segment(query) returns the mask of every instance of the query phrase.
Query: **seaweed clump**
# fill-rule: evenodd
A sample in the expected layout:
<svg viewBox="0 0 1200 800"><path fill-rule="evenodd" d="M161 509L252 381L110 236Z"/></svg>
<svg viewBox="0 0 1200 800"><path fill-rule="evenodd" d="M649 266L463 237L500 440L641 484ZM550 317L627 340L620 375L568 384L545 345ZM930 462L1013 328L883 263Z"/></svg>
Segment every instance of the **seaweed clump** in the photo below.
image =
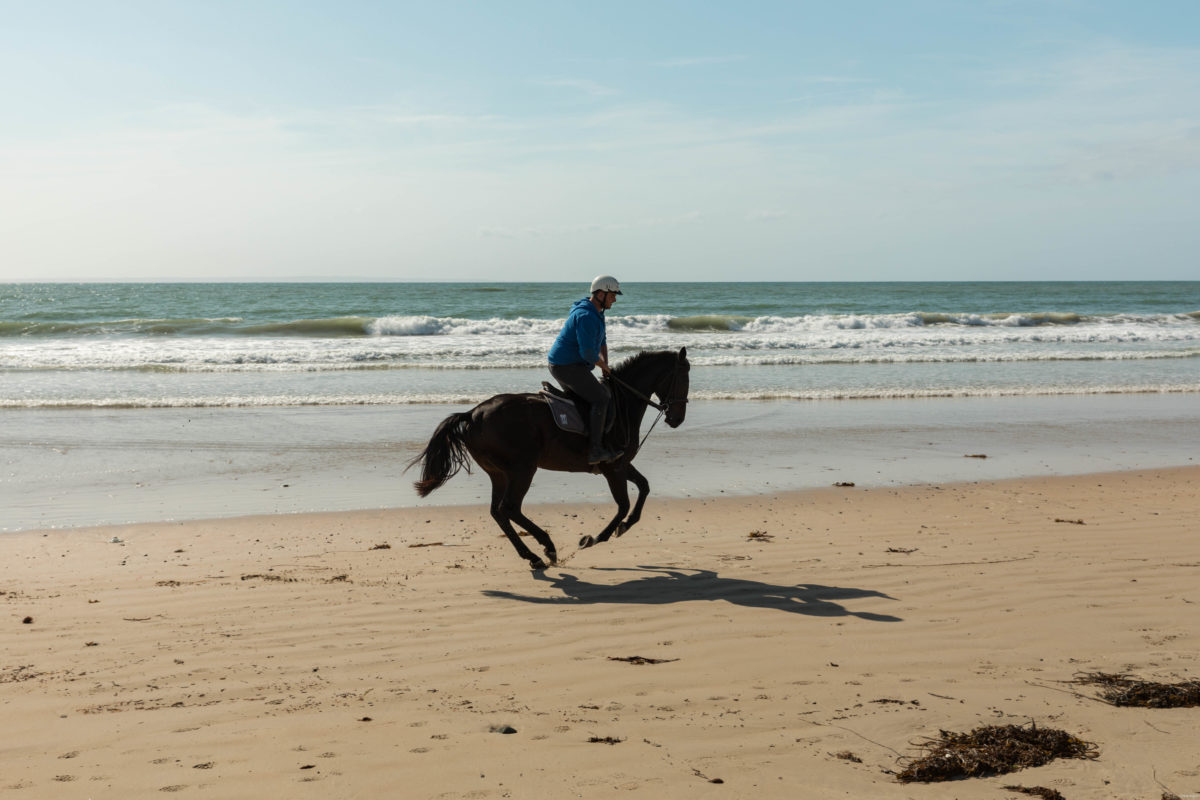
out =
<svg viewBox="0 0 1200 800"><path fill-rule="evenodd" d="M927 740L916 745L924 750L923 756L906 760L908 764L896 777L901 782L930 782L972 777L987 777L1043 765L1057 758L1093 759L1098 757L1097 746L1060 730L1038 727L1032 722L1028 725L982 726L966 734L941 730L939 738Z"/></svg>
<svg viewBox="0 0 1200 800"><path fill-rule="evenodd" d="M1179 708L1200 706L1200 681L1192 680L1175 683L1164 683L1141 680L1124 674L1094 672L1077 674L1075 683L1101 686L1100 699L1116 706L1129 706L1149 708Z"/></svg>
<svg viewBox="0 0 1200 800"><path fill-rule="evenodd" d="M1064 796L1056 790L1045 787L1027 787L1012 785L1002 787L1007 791L1015 792L1039 797L1045 800L1065 800Z"/></svg>

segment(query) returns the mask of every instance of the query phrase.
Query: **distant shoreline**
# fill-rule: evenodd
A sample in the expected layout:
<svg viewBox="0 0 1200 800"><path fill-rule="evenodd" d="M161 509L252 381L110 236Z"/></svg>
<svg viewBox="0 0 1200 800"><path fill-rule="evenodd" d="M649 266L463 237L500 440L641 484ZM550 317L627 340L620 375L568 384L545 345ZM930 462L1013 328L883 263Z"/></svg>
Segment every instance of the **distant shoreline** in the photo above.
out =
<svg viewBox="0 0 1200 800"><path fill-rule="evenodd" d="M579 285L579 280L491 280L480 278L453 278L435 281L424 279L388 279L377 277L314 276L304 277L255 277L233 276L215 278L210 276L201 278L178 278L164 279L160 277L92 278L14 278L0 279L0 284L173 284L196 285L221 284L372 284L476 285L488 283L507 286L534 285ZM898 280L856 279L848 278L835 281L819 280L788 281L757 279L732 281L700 279L674 280L642 280L630 285L695 285L827 285L850 284L905 285L940 284L962 285L979 284L1011 285L1032 284L1121 284L1170 283L1193 284L1200 282L1193 279L1170 278L1120 279L1039 279L1005 280L983 279L963 280L927 279Z"/></svg>

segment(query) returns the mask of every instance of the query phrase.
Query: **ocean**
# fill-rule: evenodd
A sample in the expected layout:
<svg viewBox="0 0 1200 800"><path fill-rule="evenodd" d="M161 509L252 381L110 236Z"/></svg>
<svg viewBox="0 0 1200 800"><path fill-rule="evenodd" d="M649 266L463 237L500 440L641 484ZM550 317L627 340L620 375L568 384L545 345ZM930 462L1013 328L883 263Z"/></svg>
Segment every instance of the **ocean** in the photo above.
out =
<svg viewBox="0 0 1200 800"><path fill-rule="evenodd" d="M123 408L376 405L474 402L498 392L535 390L546 376L545 354L572 301L587 294L583 283L302 283L0 284L0 408ZM794 400L1200 392L1200 282L860 283L639 283L626 278L625 293L608 315L610 355L614 361L642 350L687 347L693 367L692 397L707 400Z"/></svg>
<svg viewBox="0 0 1200 800"><path fill-rule="evenodd" d="M548 377L544 356L570 305L587 291L585 282L502 284L420 283L268 284L0 284L0 531L234 516L489 502L488 479L479 471L458 477L427 499L417 499L405 468L444 416L501 391L533 391ZM610 354L616 360L642 350L686 347L692 366L687 422L675 430L659 425L637 457L656 497L762 493L851 483L864 487L1185 466L1200 456L1200 282L1044 283L640 283L626 279L625 293L608 315ZM594 476L540 471L528 502L581 501L611 508L606 482Z"/></svg>

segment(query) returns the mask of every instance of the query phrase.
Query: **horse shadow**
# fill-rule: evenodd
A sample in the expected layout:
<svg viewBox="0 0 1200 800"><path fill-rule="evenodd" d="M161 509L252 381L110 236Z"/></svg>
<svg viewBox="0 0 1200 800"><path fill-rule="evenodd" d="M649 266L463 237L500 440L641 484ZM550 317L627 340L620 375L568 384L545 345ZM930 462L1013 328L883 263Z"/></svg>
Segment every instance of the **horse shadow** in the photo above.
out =
<svg viewBox="0 0 1200 800"><path fill-rule="evenodd" d="M720 577L714 570L647 566L623 568L594 567L598 571L624 571L645 573L640 576L618 584L593 583L566 572L554 576L541 572L532 573L534 578L561 592L561 597L534 596L499 590L483 590L485 596L538 604L559 605L627 604L658 605L694 601L723 601L746 607L776 610L816 617L832 617L851 616L875 622L899 622L903 619L891 615L851 611L841 601L873 597L896 600L888 595L874 590L825 586L816 584L776 585L750 580Z"/></svg>

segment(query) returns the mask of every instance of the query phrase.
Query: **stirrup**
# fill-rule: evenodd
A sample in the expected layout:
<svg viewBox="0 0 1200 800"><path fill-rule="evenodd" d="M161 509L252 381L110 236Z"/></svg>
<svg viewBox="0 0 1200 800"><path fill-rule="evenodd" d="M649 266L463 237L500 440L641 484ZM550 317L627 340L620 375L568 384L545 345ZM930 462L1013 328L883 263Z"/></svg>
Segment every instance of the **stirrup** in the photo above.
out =
<svg viewBox="0 0 1200 800"><path fill-rule="evenodd" d="M589 465L604 463L614 461L622 457L624 451L620 450L614 450L607 448L601 448L600 450L589 454L588 459Z"/></svg>

